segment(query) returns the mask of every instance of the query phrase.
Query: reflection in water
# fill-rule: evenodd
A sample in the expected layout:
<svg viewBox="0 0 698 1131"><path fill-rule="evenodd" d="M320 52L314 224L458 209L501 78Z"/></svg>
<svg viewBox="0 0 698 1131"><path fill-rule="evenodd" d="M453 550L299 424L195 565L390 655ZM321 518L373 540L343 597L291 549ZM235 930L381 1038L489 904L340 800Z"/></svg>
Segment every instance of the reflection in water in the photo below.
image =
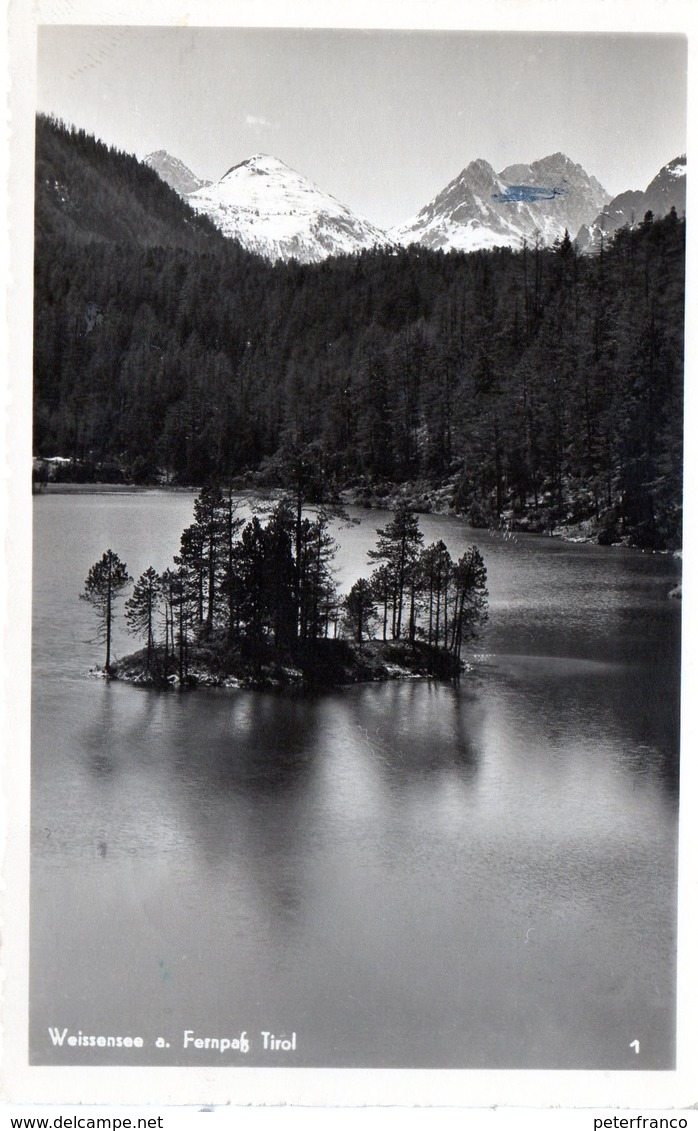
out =
<svg viewBox="0 0 698 1131"><path fill-rule="evenodd" d="M67 673L53 635L43 632L69 604L102 545L91 545L89 511L99 498L41 498L37 527L35 682L33 707L32 1054L37 1063L66 1063L66 1053L47 1042L47 1025L171 1036L169 1052L142 1051L141 1063L196 1063L181 1047L182 1031L297 1031L300 1048L277 1063L348 1066L639 1068L672 1066L674 1025L678 611L665 597L674 567L668 559L530 540L487 547L493 621L459 686L412 681L354 687L316 698L252 692L159 693L83 678L92 657L78 646ZM184 525L177 496L141 496L101 516L104 528L134 575L150 561L138 561L139 539L156 530L155 558ZM455 553L473 537L453 520L425 518L427 539L444 535ZM360 532L341 562L346 579L360 571L368 539ZM42 535L57 540L48 570ZM99 1050L80 1050L81 1063L98 1063ZM268 1063L254 1045L245 1063ZM641 1041L642 1063L628 1047L631 1037Z"/></svg>
<svg viewBox="0 0 698 1131"><path fill-rule="evenodd" d="M101 753L98 750L94 749L88 754L87 765L89 772L100 778L105 778L113 774L115 769L114 763L109 755Z"/></svg>

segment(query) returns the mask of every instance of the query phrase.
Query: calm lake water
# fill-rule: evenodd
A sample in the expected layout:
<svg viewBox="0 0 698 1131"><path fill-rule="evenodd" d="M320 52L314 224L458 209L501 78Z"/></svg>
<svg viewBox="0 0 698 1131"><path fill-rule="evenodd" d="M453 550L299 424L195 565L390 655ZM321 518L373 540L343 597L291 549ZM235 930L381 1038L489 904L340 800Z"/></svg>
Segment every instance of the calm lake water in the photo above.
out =
<svg viewBox="0 0 698 1131"><path fill-rule="evenodd" d="M475 541L490 573L490 623L471 653L472 670L458 686L417 681L357 686L314 698L246 691L154 692L91 678L88 669L103 660L91 608L77 599L90 566L111 546L136 578L147 566L166 568L192 515L193 494L155 492L54 494L35 498L31 999L31 1058L35 1064L169 1064L602 1069L660 1069L674 1065L678 723L680 603L667 598L680 573L674 557L469 530L459 518L422 516L426 542L442 537L455 557ZM337 532L342 587L370 569L365 556L386 513L359 511L361 526ZM68 1035L141 1036L141 1049L67 1046ZM193 1039L226 1038L232 1048L184 1046L187 1030ZM263 1049L263 1032L295 1043L295 1050ZM134 650L134 640L118 633L116 654ZM246 1053L234 1047L244 1030L251 1047ZM55 1046L48 1027L68 1034Z"/></svg>

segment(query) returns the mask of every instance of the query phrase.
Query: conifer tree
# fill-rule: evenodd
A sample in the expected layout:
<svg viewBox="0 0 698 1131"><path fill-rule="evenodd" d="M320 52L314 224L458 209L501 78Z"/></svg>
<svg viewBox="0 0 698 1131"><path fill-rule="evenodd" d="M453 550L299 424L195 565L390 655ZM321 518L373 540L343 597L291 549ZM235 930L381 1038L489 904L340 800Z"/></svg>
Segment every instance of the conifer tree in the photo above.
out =
<svg viewBox="0 0 698 1131"><path fill-rule="evenodd" d="M106 644L105 671L109 675L111 662L112 627L115 613L114 608L115 602L125 588L132 580L128 574L127 567L110 548L103 555L101 559L92 566L85 581L84 590L80 597L93 607L99 623L98 639Z"/></svg>
<svg viewBox="0 0 698 1131"><path fill-rule="evenodd" d="M225 603L228 639L232 641L235 633L237 618L236 614L235 551L238 534L244 524L244 520L237 515L238 505L230 488L221 499L220 510L221 514L220 525L220 579L219 586Z"/></svg>
<svg viewBox="0 0 698 1131"><path fill-rule="evenodd" d="M422 586L424 590L427 609L427 641L429 645L439 646L442 623L444 626L444 637L446 637L448 623L447 614L448 581L453 567L451 556L443 540L425 547L420 556L419 565Z"/></svg>
<svg viewBox="0 0 698 1131"><path fill-rule="evenodd" d="M377 529L379 539L376 550L369 551L368 555L371 560L385 562L389 573L392 592L392 635L394 639L399 639L401 635L405 595L416 563L423 538L416 513L406 502L397 507L393 518L384 529Z"/></svg>
<svg viewBox="0 0 698 1131"><path fill-rule="evenodd" d="M235 548L235 578L238 619L248 646L253 650L258 649L264 639L265 623L264 561L264 529L256 515L244 528L240 539Z"/></svg>
<svg viewBox="0 0 698 1131"><path fill-rule="evenodd" d="M324 508L320 508L314 521L303 519L301 531L301 558L297 566L299 579L300 603L300 621L299 630L301 639L315 639L321 634L322 626L327 627L327 610L333 605L336 591L332 565L337 548L336 542L329 532L329 514Z"/></svg>
<svg viewBox="0 0 698 1131"><path fill-rule="evenodd" d="M165 625L165 671L167 672L170 660L176 663L179 680L181 685L188 676L189 641L193 609L197 601L191 589L190 580L184 567L180 566L177 570L167 569L160 577L159 581L163 598Z"/></svg>
<svg viewBox="0 0 698 1131"><path fill-rule="evenodd" d="M224 512L224 499L219 486L207 486L201 490L194 503L195 526L201 534L202 562L204 569L206 596L206 609L205 622L208 632L213 627L218 593L218 580L223 561L222 539L226 534Z"/></svg>
<svg viewBox="0 0 698 1131"><path fill-rule="evenodd" d="M343 603L345 622L348 626L361 651L365 634L370 634L370 627L377 615L377 609L371 584L366 578L359 578L344 599Z"/></svg>
<svg viewBox="0 0 698 1131"><path fill-rule="evenodd" d="M471 546L452 567L452 609L450 629L449 649L455 657L460 657L464 642L474 636L478 628L487 618L488 591L486 586L487 578L486 568L480 552L476 546Z"/></svg>
<svg viewBox="0 0 698 1131"><path fill-rule="evenodd" d="M373 571L370 580L371 589L374 597L381 605L382 638L385 643L387 639L388 613L389 605L393 588L390 570L385 563Z"/></svg>
<svg viewBox="0 0 698 1131"><path fill-rule="evenodd" d="M146 638L147 660L146 659L147 670L150 671L154 641L155 622L161 596L161 584L159 576L153 568L149 567L136 582L132 596L126 601L125 610L129 631L134 635Z"/></svg>

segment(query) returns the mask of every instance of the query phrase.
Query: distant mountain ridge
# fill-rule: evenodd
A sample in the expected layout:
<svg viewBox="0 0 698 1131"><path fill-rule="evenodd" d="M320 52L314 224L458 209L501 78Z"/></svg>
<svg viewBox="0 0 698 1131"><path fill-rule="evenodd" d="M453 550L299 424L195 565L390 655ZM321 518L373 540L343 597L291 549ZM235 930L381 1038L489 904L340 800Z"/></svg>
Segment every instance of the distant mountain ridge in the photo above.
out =
<svg viewBox="0 0 698 1131"><path fill-rule="evenodd" d="M662 167L644 191L627 191L615 196L592 221L581 226L575 238L581 251L594 251L600 247L603 238L608 238L617 229L626 225L634 226L641 221L647 212L651 211L656 218L663 218L674 207L679 215L685 212L686 202L686 155L681 155Z"/></svg>
<svg viewBox="0 0 698 1131"><path fill-rule="evenodd" d="M243 249L273 261L321 262L328 257L358 253L365 249L416 244L435 250L473 250L537 243L550 247L567 231L582 251L592 253L620 225L638 223L649 209L659 219L673 207L685 214L686 188L686 157L678 157L663 167L644 191L630 191L611 198L598 181L560 151L531 163L515 163L497 173L485 159L475 159L407 223L386 231L359 215L276 157L260 153L232 166L216 184L201 179L179 159L159 149L140 162L79 131L40 115L37 120L37 239L52 231L71 232L73 238L136 242L143 246L170 245L201 247L222 237L236 240Z"/></svg>
<svg viewBox="0 0 698 1131"><path fill-rule="evenodd" d="M400 244L419 243L433 249L457 249L467 251L499 246L520 247L524 241L549 245L564 235L565 229L574 234L589 215L602 209L611 198L596 179L562 153L557 153L531 163L510 165L499 173L484 159L473 161L409 222L392 230L391 234Z"/></svg>
<svg viewBox="0 0 698 1131"><path fill-rule="evenodd" d="M469 251L500 246L521 247L525 241L550 246L567 231L572 235L608 205L611 197L597 180L560 151L531 163L512 164L497 174L485 159L475 159L410 221L386 232L324 192L278 158L259 153L231 167L217 183L204 183L182 162L161 150L146 159L184 198L197 213L207 215L225 236L238 240L245 248L271 260L295 258L301 262L318 262L332 255L351 254L372 247L417 243L432 249Z"/></svg>
<svg viewBox="0 0 698 1131"><path fill-rule="evenodd" d="M273 259L297 259L303 262L317 262L331 255L353 253L369 247L418 243L433 249L473 250L499 246L521 247L525 240L550 245L567 231L574 232L611 199L598 181L560 152L528 164L510 165L498 175L485 159L474 160L409 222L387 232L355 213L274 156L259 153L230 168L217 184L204 184L179 160L161 151L147 159L198 213L207 215L225 236L239 240L245 248Z"/></svg>

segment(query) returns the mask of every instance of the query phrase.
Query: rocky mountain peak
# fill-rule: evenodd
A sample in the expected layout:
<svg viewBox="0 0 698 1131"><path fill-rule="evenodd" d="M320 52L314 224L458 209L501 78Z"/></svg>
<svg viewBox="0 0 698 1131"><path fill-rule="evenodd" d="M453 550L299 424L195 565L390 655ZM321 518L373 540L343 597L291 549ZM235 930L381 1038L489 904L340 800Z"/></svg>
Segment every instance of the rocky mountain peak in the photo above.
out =
<svg viewBox="0 0 698 1131"><path fill-rule="evenodd" d="M523 243L538 240L546 246L563 236L565 230L576 232L580 224L597 209L603 207L609 197L600 184L563 153L558 152L529 164L513 164L499 173L484 159L474 160L411 221L395 230L394 235L402 243L418 242L433 248L455 248L466 250L498 246L520 247Z"/></svg>
<svg viewBox="0 0 698 1131"><path fill-rule="evenodd" d="M608 238L615 230L626 225L636 226L650 210L657 219L666 216L673 206L679 215L684 214L686 205L686 155L681 155L663 166L644 191L640 190L626 191L613 198L596 216L593 220L582 223L577 233L577 243L582 251L594 252L601 247L603 240Z"/></svg>
<svg viewBox="0 0 698 1131"><path fill-rule="evenodd" d="M300 176L280 159L265 153L258 153L229 168L221 180L241 170L247 171L254 174L270 176L282 176L287 175Z"/></svg>
<svg viewBox="0 0 698 1131"><path fill-rule="evenodd" d="M185 197L210 183L197 177L180 159L172 156L166 150L161 149L147 155L144 159L144 163L154 169L155 173L181 196Z"/></svg>

